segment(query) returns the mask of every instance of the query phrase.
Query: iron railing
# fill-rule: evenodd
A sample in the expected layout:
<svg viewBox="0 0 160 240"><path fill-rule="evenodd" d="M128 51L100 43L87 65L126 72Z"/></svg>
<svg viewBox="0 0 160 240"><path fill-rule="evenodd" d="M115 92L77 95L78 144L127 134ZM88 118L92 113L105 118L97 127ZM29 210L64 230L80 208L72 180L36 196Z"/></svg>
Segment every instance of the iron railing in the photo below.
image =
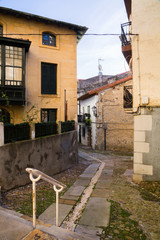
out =
<svg viewBox="0 0 160 240"><path fill-rule="evenodd" d="M55 122L43 122L41 123L36 123L35 126L35 135L36 139L38 137L46 136L50 135L57 134L57 123Z"/></svg>
<svg viewBox="0 0 160 240"><path fill-rule="evenodd" d="M121 24L121 34L120 38L122 43L122 46L126 46L131 44L131 38L129 33L130 31L131 22L129 22Z"/></svg>
<svg viewBox="0 0 160 240"><path fill-rule="evenodd" d="M59 211L58 206L59 194L65 187L66 189L66 185L54 179L40 171L36 169L30 168L26 168L26 170L29 174L30 180L32 181L32 185L33 201L33 226L34 230L36 227L36 182L37 182L41 179L53 185L53 188L56 193L56 226L58 226L58 215ZM32 177L35 176L36 178Z"/></svg>
<svg viewBox="0 0 160 240"><path fill-rule="evenodd" d="M61 133L67 132L75 130L75 122L76 121L73 120L69 121L61 122Z"/></svg>
<svg viewBox="0 0 160 240"><path fill-rule="evenodd" d="M22 123L20 124L15 124L17 125L9 124L5 124L4 127L4 143L8 143L17 141L26 140L30 139L30 127L28 123Z"/></svg>

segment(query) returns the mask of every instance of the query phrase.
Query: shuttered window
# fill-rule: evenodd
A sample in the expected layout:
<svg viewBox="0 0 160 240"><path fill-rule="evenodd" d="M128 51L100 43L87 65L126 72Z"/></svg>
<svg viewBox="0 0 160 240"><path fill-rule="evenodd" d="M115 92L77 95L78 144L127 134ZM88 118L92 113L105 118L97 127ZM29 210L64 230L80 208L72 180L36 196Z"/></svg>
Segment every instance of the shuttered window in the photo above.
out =
<svg viewBox="0 0 160 240"><path fill-rule="evenodd" d="M57 92L57 64L43 63L41 63L41 93L44 94L56 94Z"/></svg>

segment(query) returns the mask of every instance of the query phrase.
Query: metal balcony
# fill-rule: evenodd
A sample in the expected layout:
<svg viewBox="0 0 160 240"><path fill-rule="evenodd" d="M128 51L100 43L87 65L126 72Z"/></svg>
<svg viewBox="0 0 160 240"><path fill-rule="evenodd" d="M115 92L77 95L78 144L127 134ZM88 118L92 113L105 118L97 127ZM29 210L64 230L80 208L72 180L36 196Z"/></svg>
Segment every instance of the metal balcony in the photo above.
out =
<svg viewBox="0 0 160 240"><path fill-rule="evenodd" d="M128 64L130 65L130 64L132 57L132 52L131 41L131 37L129 33L130 31L131 22L129 22L121 24L121 34L120 38L122 43L122 52Z"/></svg>
<svg viewBox="0 0 160 240"><path fill-rule="evenodd" d="M122 44L122 46L126 46L131 44L131 38L129 34L130 26L131 26L131 22L129 22L121 24L121 37L120 37Z"/></svg>

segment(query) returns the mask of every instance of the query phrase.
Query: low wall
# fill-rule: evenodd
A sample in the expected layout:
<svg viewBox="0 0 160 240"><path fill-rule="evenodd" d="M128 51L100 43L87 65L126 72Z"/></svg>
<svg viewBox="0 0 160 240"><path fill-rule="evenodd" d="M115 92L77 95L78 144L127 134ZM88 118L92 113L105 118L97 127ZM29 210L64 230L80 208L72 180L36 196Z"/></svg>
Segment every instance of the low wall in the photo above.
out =
<svg viewBox="0 0 160 240"><path fill-rule="evenodd" d="M7 190L30 183L29 174L24 170L29 167L37 169L52 177L53 175L69 168L73 166L78 160L78 153L77 132L72 130L71 132L65 133L58 135L54 135L37 139L24 141L13 143L7 144L0 147L0 185L3 191Z"/></svg>

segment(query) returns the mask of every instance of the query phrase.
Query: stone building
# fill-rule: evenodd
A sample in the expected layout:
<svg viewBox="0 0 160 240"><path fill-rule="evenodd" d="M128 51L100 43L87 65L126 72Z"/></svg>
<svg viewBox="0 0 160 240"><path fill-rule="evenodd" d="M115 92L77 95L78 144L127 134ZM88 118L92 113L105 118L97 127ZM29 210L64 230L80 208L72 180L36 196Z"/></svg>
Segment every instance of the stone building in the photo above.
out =
<svg viewBox="0 0 160 240"><path fill-rule="evenodd" d="M160 102L160 85L159 76L160 70L159 66L160 58L160 33L159 29L160 23L160 1L156 0L124 0L129 22L121 25L122 33L121 37L122 43L122 51L131 68L133 69L133 101L134 123L134 172L133 179L136 181L160 181Z"/></svg>
<svg viewBox="0 0 160 240"><path fill-rule="evenodd" d="M132 110L132 77L131 75L98 88L92 90L88 92L84 95L78 98L82 114L90 114L91 122L91 126L87 127L84 123L79 122L79 126L81 125L82 134L81 135L81 143L87 145L91 145L93 148L125 152L133 152L133 115L131 114Z"/></svg>
<svg viewBox="0 0 160 240"><path fill-rule="evenodd" d="M19 123L25 118L26 113L38 121L64 121L66 116L67 120L77 119L77 71L76 66L77 58L77 41L79 41L88 28L76 25L47 18L2 7L0 7L0 121Z"/></svg>

